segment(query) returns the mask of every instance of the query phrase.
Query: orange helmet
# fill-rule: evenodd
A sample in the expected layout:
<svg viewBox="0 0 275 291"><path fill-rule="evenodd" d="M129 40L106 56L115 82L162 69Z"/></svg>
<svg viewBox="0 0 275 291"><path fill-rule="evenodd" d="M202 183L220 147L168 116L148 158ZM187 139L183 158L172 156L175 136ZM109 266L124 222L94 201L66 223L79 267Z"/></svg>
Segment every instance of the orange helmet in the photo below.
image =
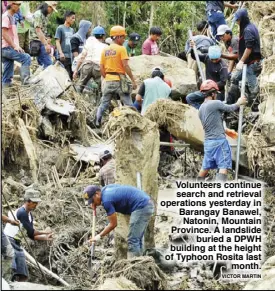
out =
<svg viewBox="0 0 275 291"><path fill-rule="evenodd" d="M166 78L164 78L164 82L171 88L172 88L172 83L170 79Z"/></svg>
<svg viewBox="0 0 275 291"><path fill-rule="evenodd" d="M110 31L110 35L111 37L114 36L125 36L127 35L124 27L120 26L113 26Z"/></svg>
<svg viewBox="0 0 275 291"><path fill-rule="evenodd" d="M209 79L204 81L203 81L200 87L200 91L208 91L212 89L214 89L218 91L219 91L219 89L217 83L214 81Z"/></svg>

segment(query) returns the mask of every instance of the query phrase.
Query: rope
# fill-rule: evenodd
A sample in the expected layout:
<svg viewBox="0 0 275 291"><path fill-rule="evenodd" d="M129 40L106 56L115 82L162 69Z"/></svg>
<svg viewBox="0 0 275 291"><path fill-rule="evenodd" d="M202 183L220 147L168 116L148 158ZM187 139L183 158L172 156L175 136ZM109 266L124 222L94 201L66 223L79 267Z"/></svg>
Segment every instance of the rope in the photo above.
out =
<svg viewBox="0 0 275 291"><path fill-rule="evenodd" d="M39 264L35 257L33 252L23 232L20 227L20 225L17 227L19 227L19 231L21 232L23 238L27 245L27 247L28 247L31 254L35 261L38 268L41 273L44 280L47 285L48 285L48 282L45 275L41 269ZM12 215L14 220L17 220L14 215L13 213L10 205L6 198L4 193L2 193L3 196L6 203L7 204L10 211Z"/></svg>

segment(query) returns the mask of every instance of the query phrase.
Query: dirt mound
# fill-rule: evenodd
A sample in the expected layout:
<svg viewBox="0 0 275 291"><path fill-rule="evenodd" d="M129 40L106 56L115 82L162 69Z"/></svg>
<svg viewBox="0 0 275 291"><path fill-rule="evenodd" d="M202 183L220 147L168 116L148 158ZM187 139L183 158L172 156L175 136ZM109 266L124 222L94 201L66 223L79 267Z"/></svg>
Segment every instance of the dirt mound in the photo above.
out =
<svg viewBox="0 0 275 291"><path fill-rule="evenodd" d="M120 276L122 276L134 283L136 286L142 290L166 290L167 284L167 277L159 268L152 257L137 257L130 260L121 260L117 262L113 261L104 268L103 272L104 276L99 280L102 281L106 278L114 278Z"/></svg>
<svg viewBox="0 0 275 291"><path fill-rule="evenodd" d="M143 117L136 111L127 107L114 110L105 129L115 142L116 172L116 183L127 185L137 186L137 173L141 173L141 185L143 190L155 201L157 200L158 188L158 178L157 170L159 162L159 134L157 125L149 120ZM118 215L118 226L115 233L116 247L116 254L118 258L126 258L127 252L127 238L128 232L129 216L122 215ZM145 236L145 247L154 247L154 218L152 218Z"/></svg>

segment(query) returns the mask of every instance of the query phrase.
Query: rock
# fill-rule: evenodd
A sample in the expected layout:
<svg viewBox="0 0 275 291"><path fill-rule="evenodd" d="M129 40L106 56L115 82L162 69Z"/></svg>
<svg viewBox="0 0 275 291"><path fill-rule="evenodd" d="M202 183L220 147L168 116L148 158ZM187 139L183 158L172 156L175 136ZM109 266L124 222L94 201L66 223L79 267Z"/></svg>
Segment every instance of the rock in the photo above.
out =
<svg viewBox="0 0 275 291"><path fill-rule="evenodd" d="M139 288L131 281L122 276L118 278L108 279L107 278L103 284L104 285L98 286L100 287L96 289L99 290L144 290Z"/></svg>
<svg viewBox="0 0 275 291"><path fill-rule="evenodd" d="M10 283L11 290L61 290L63 289L59 288L49 285L36 284L27 282L12 282L14 283Z"/></svg>
<svg viewBox="0 0 275 291"><path fill-rule="evenodd" d="M271 257L263 264L262 269L262 278L260 279L256 279L250 280L244 288L243 290L274 290L275 282L275 256L274 256L272 257Z"/></svg>
<svg viewBox="0 0 275 291"><path fill-rule="evenodd" d="M130 58L129 64L139 87L139 86L143 80L150 77L153 68L158 66L164 69L164 73L167 78L171 80L172 84L172 99L177 100L185 96L189 93L197 90L196 78L194 70L187 68L187 62L186 62L176 57L153 56L142 55L133 57ZM132 92L137 94L137 91Z"/></svg>
<svg viewBox="0 0 275 291"><path fill-rule="evenodd" d="M197 280L199 283L203 283L204 281L203 277L199 275L197 276Z"/></svg>
<svg viewBox="0 0 275 291"><path fill-rule="evenodd" d="M41 72L35 76L31 78L31 83L35 84L31 90L29 94L34 98L34 102L39 110L40 111L46 107L53 111L57 111L59 113L64 114L65 110L65 115L69 116L72 111L72 105L67 101L63 100L61 105L55 99L62 94L65 90L71 86L71 81L67 72L61 65L58 61L55 65L51 65Z"/></svg>

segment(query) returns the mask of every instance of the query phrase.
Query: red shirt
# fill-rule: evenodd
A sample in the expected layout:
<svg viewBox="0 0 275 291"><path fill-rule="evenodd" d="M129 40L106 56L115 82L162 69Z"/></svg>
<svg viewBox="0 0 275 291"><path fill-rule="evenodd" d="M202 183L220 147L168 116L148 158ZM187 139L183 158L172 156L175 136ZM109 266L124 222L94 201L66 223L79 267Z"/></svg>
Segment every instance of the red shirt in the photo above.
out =
<svg viewBox="0 0 275 291"><path fill-rule="evenodd" d="M149 38L145 40L142 46L142 54L149 55L158 55L159 53L159 49L157 43Z"/></svg>
<svg viewBox="0 0 275 291"><path fill-rule="evenodd" d="M19 45L19 41L17 32L17 28L15 23L15 19L12 15L11 16L7 10L2 16L2 28L7 28L8 30L8 34L13 41L16 45ZM8 44L2 36L2 48L8 47L11 45L9 44Z"/></svg>

